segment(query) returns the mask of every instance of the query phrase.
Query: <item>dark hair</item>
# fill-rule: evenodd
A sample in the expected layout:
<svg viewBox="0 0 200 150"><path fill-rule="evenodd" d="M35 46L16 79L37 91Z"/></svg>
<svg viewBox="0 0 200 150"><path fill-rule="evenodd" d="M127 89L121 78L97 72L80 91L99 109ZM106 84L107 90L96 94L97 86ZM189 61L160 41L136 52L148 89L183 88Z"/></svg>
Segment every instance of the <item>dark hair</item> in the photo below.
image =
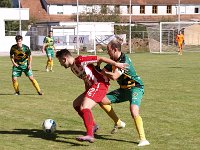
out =
<svg viewBox="0 0 200 150"><path fill-rule="evenodd" d="M56 52L56 57L58 58L64 56L72 56L69 50L65 49L63 49L61 50Z"/></svg>
<svg viewBox="0 0 200 150"><path fill-rule="evenodd" d="M17 35L15 38L16 42L21 39L22 41L23 39L24 38L20 35Z"/></svg>
<svg viewBox="0 0 200 150"><path fill-rule="evenodd" d="M53 32L52 33L54 32L51 30L50 29L49 33Z"/></svg>

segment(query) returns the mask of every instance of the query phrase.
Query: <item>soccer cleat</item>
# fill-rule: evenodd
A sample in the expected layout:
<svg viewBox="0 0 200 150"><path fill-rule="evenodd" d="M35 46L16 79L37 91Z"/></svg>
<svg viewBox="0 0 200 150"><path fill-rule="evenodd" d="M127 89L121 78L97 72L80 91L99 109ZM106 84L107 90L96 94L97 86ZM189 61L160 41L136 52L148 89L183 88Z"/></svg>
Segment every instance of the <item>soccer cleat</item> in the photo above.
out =
<svg viewBox="0 0 200 150"><path fill-rule="evenodd" d="M50 72L54 72L55 71L51 69Z"/></svg>
<svg viewBox="0 0 200 150"><path fill-rule="evenodd" d="M46 72L49 72L49 69L47 67Z"/></svg>
<svg viewBox="0 0 200 150"><path fill-rule="evenodd" d="M87 135L85 136L77 137L76 140L81 141L87 141L91 143L94 143L94 137L92 136Z"/></svg>
<svg viewBox="0 0 200 150"><path fill-rule="evenodd" d="M143 146L150 145L149 141L145 140L140 140L139 144L137 145L139 146Z"/></svg>
<svg viewBox="0 0 200 150"><path fill-rule="evenodd" d="M37 93L39 94L37 95L43 95L45 94L41 91Z"/></svg>
<svg viewBox="0 0 200 150"><path fill-rule="evenodd" d="M120 129L125 128L126 124L124 123L126 122L120 121L120 125L114 125L114 127L111 132L111 134L113 134L117 132L119 128Z"/></svg>
<svg viewBox="0 0 200 150"><path fill-rule="evenodd" d="M93 127L93 133L96 133L98 131L99 127L99 126L95 124Z"/></svg>
<svg viewBox="0 0 200 150"><path fill-rule="evenodd" d="M20 92L16 92L16 93L13 94L15 95L20 95Z"/></svg>

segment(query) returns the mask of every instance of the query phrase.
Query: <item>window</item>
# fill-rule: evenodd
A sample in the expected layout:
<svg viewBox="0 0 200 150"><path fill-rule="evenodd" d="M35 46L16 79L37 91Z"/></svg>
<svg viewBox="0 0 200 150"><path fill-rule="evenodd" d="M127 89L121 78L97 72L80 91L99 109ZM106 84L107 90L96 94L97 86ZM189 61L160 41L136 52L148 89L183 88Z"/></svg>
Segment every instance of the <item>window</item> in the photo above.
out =
<svg viewBox="0 0 200 150"><path fill-rule="evenodd" d="M193 13L199 13L199 8L195 8L195 12Z"/></svg>
<svg viewBox="0 0 200 150"><path fill-rule="evenodd" d="M116 14L120 14L120 5L115 5L115 12Z"/></svg>
<svg viewBox="0 0 200 150"><path fill-rule="evenodd" d="M167 14L171 14L172 12L172 6L171 5L167 5Z"/></svg>
<svg viewBox="0 0 200 150"><path fill-rule="evenodd" d="M103 14L107 14L107 5L101 5L101 13Z"/></svg>
<svg viewBox="0 0 200 150"><path fill-rule="evenodd" d="M145 14L145 7L146 6L142 5L140 7L140 14Z"/></svg>
<svg viewBox="0 0 200 150"><path fill-rule="evenodd" d="M158 10L157 5L153 5L152 8L152 12L153 14L157 14L158 12L157 8Z"/></svg>
<svg viewBox="0 0 200 150"><path fill-rule="evenodd" d="M57 14L63 14L63 12L57 12Z"/></svg>

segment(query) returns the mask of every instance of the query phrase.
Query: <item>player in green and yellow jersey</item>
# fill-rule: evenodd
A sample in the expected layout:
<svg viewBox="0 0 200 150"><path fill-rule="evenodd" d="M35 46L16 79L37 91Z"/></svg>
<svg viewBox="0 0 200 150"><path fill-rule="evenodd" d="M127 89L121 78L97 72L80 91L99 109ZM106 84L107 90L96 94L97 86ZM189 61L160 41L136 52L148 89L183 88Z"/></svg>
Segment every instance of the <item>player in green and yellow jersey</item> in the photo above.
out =
<svg viewBox="0 0 200 150"><path fill-rule="evenodd" d="M42 52L44 53L45 50L48 59L47 62L46 67L46 71L48 72L50 71L48 70L53 71L53 59L55 55L54 53L55 49L54 44L53 31L49 31L49 35L45 37L43 43L44 43L43 45Z"/></svg>
<svg viewBox="0 0 200 150"><path fill-rule="evenodd" d="M120 88L117 89L108 93L106 97L103 99L102 104L104 105L101 105L107 113L113 120L117 119L115 113L110 104L114 103L118 103L128 101L130 102L130 109L132 117L136 126L137 131L139 135L140 141L138 145L139 146L143 146L151 144L146 140L144 129L143 126L143 122L141 117L139 113L139 110L141 102L144 92L144 85L141 79L136 73L135 69L132 63L130 58L125 54L121 52L121 43L120 41L116 39L117 40L112 40L107 46L107 52L111 59L117 62L124 63L126 63L130 66L125 70L121 70L117 68L112 66L109 64L105 66L101 72L103 74L109 78L113 80L117 80L118 84L119 84ZM118 126L115 126L112 132L116 131Z"/></svg>
<svg viewBox="0 0 200 150"><path fill-rule="evenodd" d="M21 77L22 73L23 71L28 78L29 78L33 85L36 89L39 95L43 95L43 93L42 93L38 83L33 77L32 68L31 70L32 61L32 57L31 52L28 46L22 44L23 37L21 35L17 35L15 38L17 44L13 45L10 50L10 57L13 65L12 70L12 79L13 85L15 92L16 95L20 95L19 86L17 79L17 77Z"/></svg>

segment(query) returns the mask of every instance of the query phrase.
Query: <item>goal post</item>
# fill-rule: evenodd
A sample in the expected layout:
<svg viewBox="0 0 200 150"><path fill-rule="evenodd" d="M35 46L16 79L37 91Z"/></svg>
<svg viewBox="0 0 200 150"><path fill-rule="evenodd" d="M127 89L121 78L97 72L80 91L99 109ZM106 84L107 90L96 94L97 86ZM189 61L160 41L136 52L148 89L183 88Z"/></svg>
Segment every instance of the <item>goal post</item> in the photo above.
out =
<svg viewBox="0 0 200 150"><path fill-rule="evenodd" d="M149 48L151 53L176 53L178 49L177 46L176 40L176 36L180 30L183 32L184 36L184 42L183 51L192 52L200 52L200 22L160 22L160 24L156 26L150 27L148 28Z"/></svg>

